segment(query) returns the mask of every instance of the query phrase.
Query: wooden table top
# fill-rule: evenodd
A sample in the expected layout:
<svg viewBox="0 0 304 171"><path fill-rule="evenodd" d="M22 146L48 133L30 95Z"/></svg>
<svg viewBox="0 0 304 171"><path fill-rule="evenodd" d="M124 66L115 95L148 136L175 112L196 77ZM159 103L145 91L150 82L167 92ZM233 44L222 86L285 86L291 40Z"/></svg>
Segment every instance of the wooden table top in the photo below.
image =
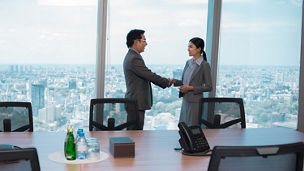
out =
<svg viewBox="0 0 304 171"><path fill-rule="evenodd" d="M101 146L101 150L109 154L109 158L103 161L96 163L76 165L63 164L54 162L48 159L48 155L54 152L62 150L66 133L64 132L35 132L31 133L27 132L4 133L0 132L0 144L11 144L23 147L37 147L40 165L42 171L60 171L64 170L73 171L85 170L124 171L128 170L132 171L143 170L147 171L162 170L169 171L202 170L207 170L210 157L183 156L180 152L174 150L175 147L179 147L178 139L179 135L177 130L146 130L144 131L93 131L85 134L88 136L98 138ZM295 130L284 128L248 128L244 129L209 129L203 130L211 148L217 145L267 145L291 143L295 142L304 141L304 134ZM129 136L135 143L135 158L113 158L109 151L109 137L123 137Z"/></svg>

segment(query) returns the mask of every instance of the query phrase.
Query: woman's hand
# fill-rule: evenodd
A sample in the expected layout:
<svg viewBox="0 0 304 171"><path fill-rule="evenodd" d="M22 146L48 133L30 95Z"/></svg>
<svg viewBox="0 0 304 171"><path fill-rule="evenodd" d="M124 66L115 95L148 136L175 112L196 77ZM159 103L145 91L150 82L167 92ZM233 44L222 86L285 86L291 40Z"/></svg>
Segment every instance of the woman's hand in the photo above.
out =
<svg viewBox="0 0 304 171"><path fill-rule="evenodd" d="M185 85L179 87L180 92L185 93L189 91L190 91L194 90L193 86Z"/></svg>

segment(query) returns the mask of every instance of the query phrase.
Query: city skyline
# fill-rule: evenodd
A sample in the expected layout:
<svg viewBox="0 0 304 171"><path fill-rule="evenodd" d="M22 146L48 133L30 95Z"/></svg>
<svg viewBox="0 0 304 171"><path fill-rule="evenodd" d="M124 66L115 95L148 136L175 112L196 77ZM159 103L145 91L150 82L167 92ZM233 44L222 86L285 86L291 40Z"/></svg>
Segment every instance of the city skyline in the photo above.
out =
<svg viewBox="0 0 304 171"><path fill-rule="evenodd" d="M34 110L35 105L38 110L38 114L34 116L34 129L37 131L64 131L68 123L72 124L75 128L83 128L88 129L88 123L89 105L90 99L95 98L95 89L96 73L94 65L36 65L24 67L13 65L8 65L6 71L0 70L0 101L31 101ZM273 127L282 126L295 128L298 109L299 71L298 67L256 66L258 67L238 66L221 66L221 70L218 74L217 93L217 97L236 97L243 98L245 107L247 127ZM163 89L153 85L153 104L152 109L147 111L144 129L177 129L177 125L179 117L181 104L181 100L178 96L178 89L174 87ZM121 65L107 67L105 81L105 97L116 98L123 98L126 90L125 86L123 70ZM150 68L155 72L165 77L181 77L183 65L155 65ZM40 90L37 86L44 90L43 95L38 95Z"/></svg>

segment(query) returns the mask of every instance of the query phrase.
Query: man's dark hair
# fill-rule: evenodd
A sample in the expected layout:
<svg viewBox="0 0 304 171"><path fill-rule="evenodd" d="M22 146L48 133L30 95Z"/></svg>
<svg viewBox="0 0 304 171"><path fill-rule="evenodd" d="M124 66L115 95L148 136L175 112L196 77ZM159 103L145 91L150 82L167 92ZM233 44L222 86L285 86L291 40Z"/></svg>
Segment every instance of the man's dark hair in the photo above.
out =
<svg viewBox="0 0 304 171"><path fill-rule="evenodd" d="M138 40L142 38L141 37L145 32L144 30L134 29L132 30L128 33L126 38L127 40L127 42L126 43L128 48L129 48L134 44L134 40Z"/></svg>

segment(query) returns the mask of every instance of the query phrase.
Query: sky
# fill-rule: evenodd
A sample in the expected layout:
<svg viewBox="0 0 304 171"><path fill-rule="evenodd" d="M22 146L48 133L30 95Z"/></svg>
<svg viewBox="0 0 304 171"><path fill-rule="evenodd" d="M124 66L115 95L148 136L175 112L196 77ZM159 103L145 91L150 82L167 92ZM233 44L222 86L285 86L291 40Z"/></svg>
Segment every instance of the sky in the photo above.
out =
<svg viewBox="0 0 304 171"><path fill-rule="evenodd" d="M97 23L97 8L98 0L0 0L0 64L96 64ZM299 65L300 56L301 18L302 0L222 0L222 10L219 52L219 61L221 65ZM200 37L206 40L208 5L208 0L109 0L107 38L107 55L106 60L107 64L121 64L128 49L125 44L128 31L135 28L144 29L148 45L142 54L147 64L184 64L189 57L187 51L188 41L193 37Z"/></svg>

